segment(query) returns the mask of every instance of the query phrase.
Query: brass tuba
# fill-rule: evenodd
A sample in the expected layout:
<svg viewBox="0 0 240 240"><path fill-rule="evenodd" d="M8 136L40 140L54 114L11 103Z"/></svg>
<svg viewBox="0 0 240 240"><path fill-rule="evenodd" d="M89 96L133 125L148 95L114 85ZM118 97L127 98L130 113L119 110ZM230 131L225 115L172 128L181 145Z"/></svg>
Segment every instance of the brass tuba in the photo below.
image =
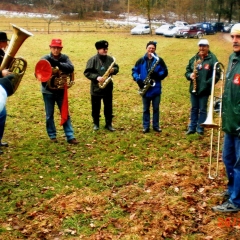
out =
<svg viewBox="0 0 240 240"><path fill-rule="evenodd" d="M102 77L103 77L104 81L100 83L100 81L98 84L99 88L104 89L107 85L109 82L113 80L111 76L111 70L113 67L116 61L116 60L113 56L113 61L107 70Z"/></svg>
<svg viewBox="0 0 240 240"><path fill-rule="evenodd" d="M13 34L6 52L5 53L2 63L1 62L0 70L7 69L9 69L9 72L13 73L14 77L11 81L11 82L13 86L13 93L16 91L25 72L27 67L27 63L25 59L21 58L15 58L15 56L17 52L23 43L29 36L33 36L34 35L22 28L17 27L17 26L12 24L13 30Z"/></svg>

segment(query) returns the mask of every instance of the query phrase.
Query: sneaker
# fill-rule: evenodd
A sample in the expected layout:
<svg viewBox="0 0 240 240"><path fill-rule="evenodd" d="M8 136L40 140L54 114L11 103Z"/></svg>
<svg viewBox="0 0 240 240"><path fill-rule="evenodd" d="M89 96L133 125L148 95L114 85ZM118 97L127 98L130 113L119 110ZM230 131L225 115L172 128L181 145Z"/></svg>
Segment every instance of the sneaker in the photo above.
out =
<svg viewBox="0 0 240 240"><path fill-rule="evenodd" d="M238 207L237 207L228 200L229 201L227 201L220 205L218 205L214 207L212 207L213 212L214 211L221 212L236 212L240 211L240 208Z"/></svg>

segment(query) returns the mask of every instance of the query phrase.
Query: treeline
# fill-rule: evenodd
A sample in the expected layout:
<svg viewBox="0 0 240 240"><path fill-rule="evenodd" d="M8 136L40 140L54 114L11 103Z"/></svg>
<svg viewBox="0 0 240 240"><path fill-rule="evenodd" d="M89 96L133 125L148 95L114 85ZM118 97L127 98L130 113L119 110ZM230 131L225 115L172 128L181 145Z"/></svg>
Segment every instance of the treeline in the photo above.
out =
<svg viewBox="0 0 240 240"><path fill-rule="evenodd" d="M114 18L123 13L138 14L144 15L148 18L162 20L169 22L176 20L182 20L190 22L209 21L225 21L232 22L230 21L240 22L240 0L73 0L69 1L63 0L8 0L7 4L6 0L0 0L0 9L16 11L16 10L37 12L52 13L65 15L70 14L79 19L83 19L102 16L105 17Z"/></svg>

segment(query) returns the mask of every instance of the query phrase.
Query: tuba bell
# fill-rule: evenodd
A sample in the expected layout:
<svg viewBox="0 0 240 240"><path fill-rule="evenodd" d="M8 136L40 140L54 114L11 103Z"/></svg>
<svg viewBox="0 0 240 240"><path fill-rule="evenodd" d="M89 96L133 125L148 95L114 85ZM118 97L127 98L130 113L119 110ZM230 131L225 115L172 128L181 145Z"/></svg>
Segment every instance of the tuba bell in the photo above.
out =
<svg viewBox="0 0 240 240"><path fill-rule="evenodd" d="M15 56L17 52L23 43L29 36L33 36L33 34L29 32L22 28L17 27L16 25L12 24L13 30L13 34L6 52L5 53L3 60L0 67L0 70L7 69L9 69L9 72L13 73L14 77L11 81L13 88L13 93L16 91L25 72L27 67L27 63L25 59L20 57L19 58L15 58Z"/></svg>

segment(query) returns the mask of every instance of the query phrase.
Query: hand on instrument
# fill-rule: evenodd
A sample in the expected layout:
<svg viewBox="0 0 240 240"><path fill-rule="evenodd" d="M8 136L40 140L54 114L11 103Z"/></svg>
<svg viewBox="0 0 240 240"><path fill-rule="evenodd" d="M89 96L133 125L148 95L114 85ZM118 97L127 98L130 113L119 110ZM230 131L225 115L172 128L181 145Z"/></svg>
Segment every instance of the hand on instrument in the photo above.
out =
<svg viewBox="0 0 240 240"><path fill-rule="evenodd" d="M114 68L111 68L110 70L110 74L113 73L114 73Z"/></svg>
<svg viewBox="0 0 240 240"><path fill-rule="evenodd" d="M11 74L13 73L8 70L10 69L3 69L2 72L2 76L4 77Z"/></svg>
<svg viewBox="0 0 240 240"><path fill-rule="evenodd" d="M104 78L100 76L98 78L97 76L97 81L101 83L104 82Z"/></svg>
<svg viewBox="0 0 240 240"><path fill-rule="evenodd" d="M196 74L195 73L191 73L190 76L190 77L192 80L196 79Z"/></svg>
<svg viewBox="0 0 240 240"><path fill-rule="evenodd" d="M144 88L144 84L142 80L138 80L137 83L140 89L143 89Z"/></svg>

